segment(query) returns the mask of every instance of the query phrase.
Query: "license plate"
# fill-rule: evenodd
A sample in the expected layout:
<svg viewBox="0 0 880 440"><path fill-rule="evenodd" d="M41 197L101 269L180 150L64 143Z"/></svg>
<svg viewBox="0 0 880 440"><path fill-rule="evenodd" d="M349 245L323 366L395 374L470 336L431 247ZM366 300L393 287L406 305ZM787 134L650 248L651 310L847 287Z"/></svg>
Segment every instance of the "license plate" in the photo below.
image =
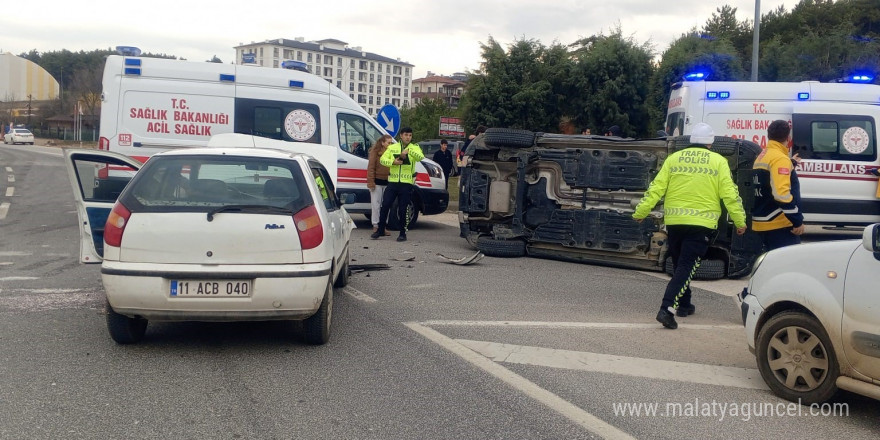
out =
<svg viewBox="0 0 880 440"><path fill-rule="evenodd" d="M208 297L212 298L227 297L250 297L252 292L252 280L172 280L170 286L170 297Z"/></svg>

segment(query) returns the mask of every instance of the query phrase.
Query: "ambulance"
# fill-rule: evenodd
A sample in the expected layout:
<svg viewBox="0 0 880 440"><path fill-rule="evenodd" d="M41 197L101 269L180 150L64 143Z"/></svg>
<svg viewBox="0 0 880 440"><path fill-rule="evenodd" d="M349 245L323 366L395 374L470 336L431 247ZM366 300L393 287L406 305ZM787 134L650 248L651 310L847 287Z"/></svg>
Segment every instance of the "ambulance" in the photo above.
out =
<svg viewBox="0 0 880 440"><path fill-rule="evenodd" d="M369 147L387 131L344 92L323 78L310 74L302 62L285 62L286 68L269 68L252 65L242 65L149 58L123 54L108 56L104 67L99 149L117 152L144 162L153 154L171 149L206 146L212 136L228 133L252 135L283 141L333 145L337 150L337 193L354 195L356 202L345 206L350 213L371 214L370 195L366 185ZM441 168L431 160L426 159L418 163L410 224L416 221L419 214L439 214L446 210L449 198ZM398 219L392 218L388 223L394 229Z"/></svg>
<svg viewBox="0 0 880 440"><path fill-rule="evenodd" d="M877 147L877 122L880 118L880 86L866 83L772 82L735 82L683 81L673 85L669 102L665 130L668 135L688 135L697 123L706 122L714 128L716 135L748 140L765 147L767 143L767 129L772 120L788 120L792 127L792 154L798 154L801 160L797 170L801 187L802 207L806 223L845 226L865 225L880 222L880 189L875 171L879 165ZM853 80L870 82L871 76L855 76Z"/></svg>

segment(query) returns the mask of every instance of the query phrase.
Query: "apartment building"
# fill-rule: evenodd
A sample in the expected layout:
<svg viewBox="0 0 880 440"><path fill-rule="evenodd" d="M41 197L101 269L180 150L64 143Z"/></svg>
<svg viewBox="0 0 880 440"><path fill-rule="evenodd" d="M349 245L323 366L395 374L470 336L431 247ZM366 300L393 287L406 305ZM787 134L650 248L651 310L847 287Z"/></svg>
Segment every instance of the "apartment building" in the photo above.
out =
<svg viewBox="0 0 880 440"><path fill-rule="evenodd" d="M255 63L265 67L280 68L283 61L290 60L300 61L308 65L310 71L345 91L371 115L376 115L382 106L390 103L401 109L412 105L410 89L412 80L413 65L406 62L365 51L360 47L349 47L347 43L339 40L329 39L307 42L301 36L292 40L283 38L236 45L236 64Z"/></svg>
<svg viewBox="0 0 880 440"><path fill-rule="evenodd" d="M443 99L450 108L457 108L460 100L465 88L467 76L462 73L457 73L450 76L437 75L428 70L427 77L413 80L413 91L412 95L413 105L417 105L422 99Z"/></svg>

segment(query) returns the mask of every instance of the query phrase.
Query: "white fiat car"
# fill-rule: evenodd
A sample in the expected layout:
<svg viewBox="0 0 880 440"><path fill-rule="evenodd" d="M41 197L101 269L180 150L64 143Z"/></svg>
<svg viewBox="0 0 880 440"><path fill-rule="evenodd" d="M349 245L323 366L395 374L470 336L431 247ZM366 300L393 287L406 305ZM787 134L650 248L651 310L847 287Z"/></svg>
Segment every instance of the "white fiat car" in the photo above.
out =
<svg viewBox="0 0 880 440"><path fill-rule="evenodd" d="M329 340L332 309L332 286L345 286L349 273L349 243L353 222L337 197L334 186L335 177L314 156L264 148L190 148L154 154L145 165L120 154L91 150L65 150L65 154L75 195L82 236L81 253L82 262L102 262L101 275L107 298L107 323L111 338L122 345L142 340L149 320L173 321L302 320L305 342L322 345ZM335 164L334 147L309 144L308 148L324 147Z"/></svg>
<svg viewBox="0 0 880 440"><path fill-rule="evenodd" d="M880 278L880 223L865 228L862 240L835 241L791 246L771 251L759 258L748 286L738 298L750 350L755 353L760 373L772 391L785 399L806 404L820 403L832 397L838 388L880 399Z"/></svg>

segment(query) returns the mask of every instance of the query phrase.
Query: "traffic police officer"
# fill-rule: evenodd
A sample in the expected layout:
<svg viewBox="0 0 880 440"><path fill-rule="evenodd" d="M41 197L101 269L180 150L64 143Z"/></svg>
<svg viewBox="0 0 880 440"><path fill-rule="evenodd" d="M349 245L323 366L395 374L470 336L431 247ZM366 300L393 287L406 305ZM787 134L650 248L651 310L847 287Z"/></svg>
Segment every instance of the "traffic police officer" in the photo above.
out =
<svg viewBox="0 0 880 440"><path fill-rule="evenodd" d="M390 145L383 154L379 161L382 166L389 167L388 185L385 190L380 211L380 217L377 231L372 234L371 238L376 239L384 235L389 211L396 198L398 203L398 217L400 221L400 233L396 241L406 241L410 216L409 209L414 209L410 206L412 189L416 172L416 164L425 157L419 145L412 142L412 129L408 127L403 127L400 133L400 142Z"/></svg>
<svg viewBox="0 0 880 440"><path fill-rule="evenodd" d="M709 149L715 138L713 129L707 124L699 123L693 129L690 138L691 145L668 156L661 168L633 213L633 218L641 222L664 196L664 221L668 235L668 249L673 261L674 273L667 286L660 310L655 318L666 328L674 329L678 326L673 315L687 316L693 313L695 309L691 302L690 282L709 246L711 238L718 224L721 214L720 204L722 200L740 235L746 231L746 215L736 186L732 179L727 159Z"/></svg>

